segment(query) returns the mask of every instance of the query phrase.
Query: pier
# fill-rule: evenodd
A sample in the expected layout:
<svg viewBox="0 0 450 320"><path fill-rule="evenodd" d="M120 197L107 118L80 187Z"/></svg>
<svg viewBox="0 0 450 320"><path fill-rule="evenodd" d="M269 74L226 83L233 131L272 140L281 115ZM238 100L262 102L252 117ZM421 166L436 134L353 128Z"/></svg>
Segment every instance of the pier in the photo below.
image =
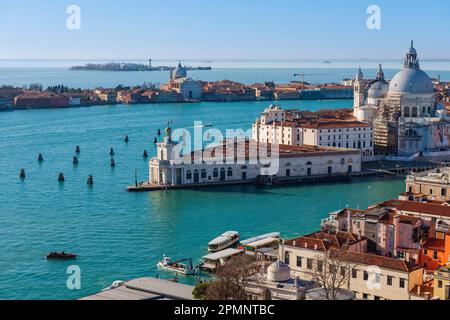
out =
<svg viewBox="0 0 450 320"><path fill-rule="evenodd" d="M177 283L167 280L152 278L140 278L123 283L117 287L80 299L81 300L101 300L105 301L142 300L194 300L192 293L194 288L193 286Z"/></svg>

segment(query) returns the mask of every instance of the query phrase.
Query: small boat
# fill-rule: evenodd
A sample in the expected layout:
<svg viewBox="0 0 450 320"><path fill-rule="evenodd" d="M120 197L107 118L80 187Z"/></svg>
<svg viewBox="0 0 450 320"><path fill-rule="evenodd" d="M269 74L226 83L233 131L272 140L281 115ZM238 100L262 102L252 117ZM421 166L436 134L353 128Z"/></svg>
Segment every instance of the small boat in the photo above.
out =
<svg viewBox="0 0 450 320"><path fill-rule="evenodd" d="M77 258L77 255L75 254L68 253L62 252L60 253L56 252L52 252L52 253L47 254L46 258L49 259L73 259Z"/></svg>
<svg viewBox="0 0 450 320"><path fill-rule="evenodd" d="M234 231L228 231L223 234L217 238L208 243L208 251L211 252L218 252L226 249L231 247L240 241L240 236L238 232Z"/></svg>
<svg viewBox="0 0 450 320"><path fill-rule="evenodd" d="M164 256L162 260L158 262L157 266L161 269L172 271L178 274L188 275L189 276L198 274L198 268L194 268L194 267L192 263L192 259L183 259L175 261L174 261L169 257Z"/></svg>
<svg viewBox="0 0 450 320"><path fill-rule="evenodd" d="M279 239L281 235L279 232L272 232L274 233L270 233L254 237L249 239L243 240L239 243L244 246L251 243L262 240L266 239L271 238Z"/></svg>
<svg viewBox="0 0 450 320"><path fill-rule="evenodd" d="M123 285L124 283L124 281L118 280L116 281L114 281L111 286L108 287L102 290L102 292L110 290L115 289Z"/></svg>

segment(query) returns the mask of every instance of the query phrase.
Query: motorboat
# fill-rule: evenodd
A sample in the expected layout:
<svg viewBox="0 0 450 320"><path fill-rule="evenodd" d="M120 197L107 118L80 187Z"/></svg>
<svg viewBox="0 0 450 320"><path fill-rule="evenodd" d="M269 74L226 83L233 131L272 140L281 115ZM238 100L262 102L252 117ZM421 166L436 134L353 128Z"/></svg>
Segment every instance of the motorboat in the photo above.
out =
<svg viewBox="0 0 450 320"><path fill-rule="evenodd" d="M69 253L61 252L54 252L47 254L46 258L49 259L59 259L63 260L74 259L78 257L76 256L78 255Z"/></svg>
<svg viewBox="0 0 450 320"><path fill-rule="evenodd" d="M226 249L231 247L239 242L240 238L240 236L238 232L234 231L228 231L223 234L210 242L209 241L208 247L208 251L211 252L218 252Z"/></svg>
<svg viewBox="0 0 450 320"><path fill-rule="evenodd" d="M193 264L192 263L192 259L183 259L174 261L172 258L164 256L162 260L158 262L157 266L161 269L170 271L174 272L178 274L181 274L189 276L197 275L198 273L198 268L194 268Z"/></svg>

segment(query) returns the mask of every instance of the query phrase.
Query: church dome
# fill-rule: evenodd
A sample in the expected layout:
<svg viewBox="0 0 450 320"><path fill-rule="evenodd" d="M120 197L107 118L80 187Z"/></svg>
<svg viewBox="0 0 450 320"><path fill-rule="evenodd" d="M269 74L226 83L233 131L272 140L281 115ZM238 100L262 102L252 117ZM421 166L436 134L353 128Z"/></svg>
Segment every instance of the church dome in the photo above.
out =
<svg viewBox="0 0 450 320"><path fill-rule="evenodd" d="M177 67L173 72L173 79L177 79L187 77L187 73L186 68L183 67L180 62Z"/></svg>
<svg viewBox="0 0 450 320"><path fill-rule="evenodd" d="M420 94L430 94L434 92L434 87L432 81L426 73L420 69L420 65L417 53L417 51L414 47L413 41L411 41L411 46L407 52L404 65L404 69L395 75L395 76L391 81L389 91L393 93Z"/></svg>
<svg viewBox="0 0 450 320"><path fill-rule="evenodd" d="M268 267L267 272L267 280L273 282L286 282L290 280L290 272L291 270L288 264L279 261L275 263L274 263Z"/></svg>
<svg viewBox="0 0 450 320"><path fill-rule="evenodd" d="M370 85L368 92L368 98L372 98L377 99L382 98L388 93L389 89L389 84L385 81L376 81Z"/></svg>
<svg viewBox="0 0 450 320"><path fill-rule="evenodd" d="M431 80L427 74L423 71L417 68L406 68L401 71L392 79L390 84L389 91L393 93L403 93L424 94L428 94L433 93L434 89L433 84Z"/></svg>

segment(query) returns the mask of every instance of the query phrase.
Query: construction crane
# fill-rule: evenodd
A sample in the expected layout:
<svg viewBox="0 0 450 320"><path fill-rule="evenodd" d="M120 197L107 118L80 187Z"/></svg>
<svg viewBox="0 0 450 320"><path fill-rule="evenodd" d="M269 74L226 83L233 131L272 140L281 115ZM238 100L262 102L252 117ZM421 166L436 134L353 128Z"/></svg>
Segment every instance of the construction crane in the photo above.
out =
<svg viewBox="0 0 450 320"><path fill-rule="evenodd" d="M302 71L302 73L292 75L294 76L294 78L301 76L302 90L304 90L304 79L305 75Z"/></svg>

